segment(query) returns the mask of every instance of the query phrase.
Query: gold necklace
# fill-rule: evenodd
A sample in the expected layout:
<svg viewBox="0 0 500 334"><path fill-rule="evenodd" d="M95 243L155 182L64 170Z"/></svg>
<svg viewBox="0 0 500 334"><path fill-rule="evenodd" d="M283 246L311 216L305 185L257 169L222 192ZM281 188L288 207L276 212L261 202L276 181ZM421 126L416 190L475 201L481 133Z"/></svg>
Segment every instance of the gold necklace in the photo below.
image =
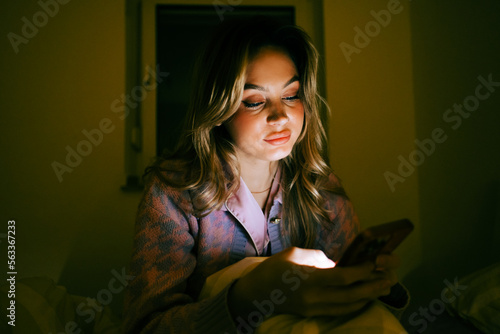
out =
<svg viewBox="0 0 500 334"><path fill-rule="evenodd" d="M270 187L262 191L256 192L251 191L252 194L259 194L264 193L270 190L271 188L277 173L277 168L274 174L273 179L272 178Z"/></svg>
<svg viewBox="0 0 500 334"><path fill-rule="evenodd" d="M251 191L252 194L257 194L264 193L270 190L272 188L270 187L265 190L257 192L253 192Z"/></svg>

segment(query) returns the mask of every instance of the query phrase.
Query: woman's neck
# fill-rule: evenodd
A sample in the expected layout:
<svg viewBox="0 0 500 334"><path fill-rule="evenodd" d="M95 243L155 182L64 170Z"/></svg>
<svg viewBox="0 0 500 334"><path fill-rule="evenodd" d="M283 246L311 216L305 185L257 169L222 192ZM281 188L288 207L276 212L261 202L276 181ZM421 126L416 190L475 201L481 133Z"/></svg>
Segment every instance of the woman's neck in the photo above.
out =
<svg viewBox="0 0 500 334"><path fill-rule="evenodd" d="M269 189L270 189L278 166L278 162L266 162L261 162L250 164L240 164L240 168L241 176L248 188L252 194L267 194Z"/></svg>

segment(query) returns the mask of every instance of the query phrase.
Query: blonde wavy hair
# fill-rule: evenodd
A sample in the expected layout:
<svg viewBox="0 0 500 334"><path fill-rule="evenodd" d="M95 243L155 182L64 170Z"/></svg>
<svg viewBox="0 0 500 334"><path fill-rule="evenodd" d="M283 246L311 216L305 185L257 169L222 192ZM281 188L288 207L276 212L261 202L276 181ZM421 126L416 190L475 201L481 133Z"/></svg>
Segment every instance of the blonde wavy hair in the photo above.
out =
<svg viewBox="0 0 500 334"><path fill-rule="evenodd" d="M168 185L192 192L196 206L195 216L203 216L221 207L227 199L239 186L240 175L238 162L231 138L222 124L230 119L240 105L244 88L247 64L263 47L275 47L286 51L296 66L299 75L300 89L298 94L303 103L305 113L303 130L290 155L279 162L282 170L281 186L283 191L283 201L282 232L288 235L293 245L308 248L314 247L319 224L330 224L321 191L330 191L345 196L344 190L340 187L328 189L328 179L332 171L327 162L326 153L326 133L321 121L320 105L327 108L317 89L318 54L309 37L302 29L296 26L286 26L261 18L247 21L230 21L220 26L198 59L194 74L194 85L183 133L174 152L165 152L146 170L146 174L152 172ZM166 171L181 172L183 177L168 177ZM164 163L175 160L175 164Z"/></svg>

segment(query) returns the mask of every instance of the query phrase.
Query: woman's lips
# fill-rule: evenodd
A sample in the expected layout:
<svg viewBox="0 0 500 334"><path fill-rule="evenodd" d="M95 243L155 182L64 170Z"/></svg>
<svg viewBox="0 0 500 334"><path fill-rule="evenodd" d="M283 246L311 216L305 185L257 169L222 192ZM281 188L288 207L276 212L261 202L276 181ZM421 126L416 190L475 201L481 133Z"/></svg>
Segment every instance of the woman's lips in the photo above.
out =
<svg viewBox="0 0 500 334"><path fill-rule="evenodd" d="M270 144L276 146L286 144L290 139L291 135L291 131L287 130L285 130L280 132L272 134L268 136L263 140Z"/></svg>

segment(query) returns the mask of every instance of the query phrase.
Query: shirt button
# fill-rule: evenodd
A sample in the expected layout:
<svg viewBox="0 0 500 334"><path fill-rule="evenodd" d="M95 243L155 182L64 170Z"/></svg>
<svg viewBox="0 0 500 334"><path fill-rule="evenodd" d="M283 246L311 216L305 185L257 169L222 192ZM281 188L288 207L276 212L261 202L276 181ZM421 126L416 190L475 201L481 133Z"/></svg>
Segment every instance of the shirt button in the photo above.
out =
<svg viewBox="0 0 500 334"><path fill-rule="evenodd" d="M278 224L282 221L281 220L280 218L275 218L270 221L272 224Z"/></svg>

